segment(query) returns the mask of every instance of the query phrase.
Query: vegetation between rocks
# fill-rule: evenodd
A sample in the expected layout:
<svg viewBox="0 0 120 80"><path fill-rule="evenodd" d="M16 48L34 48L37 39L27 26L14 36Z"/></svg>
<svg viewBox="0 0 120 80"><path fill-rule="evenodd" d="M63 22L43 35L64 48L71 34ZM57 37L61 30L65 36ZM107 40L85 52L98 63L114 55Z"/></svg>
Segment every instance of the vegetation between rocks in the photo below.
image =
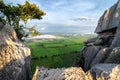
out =
<svg viewBox="0 0 120 80"><path fill-rule="evenodd" d="M84 41L88 38L86 37L72 37L68 38L57 39L51 40L41 40L34 42L29 42L27 43L29 46L31 50L32 57L31 66L32 71L33 73L37 65L38 66L42 66L55 68L58 67L67 67L71 66L73 62L74 62L76 57L78 54L79 52L80 54L80 50L83 46L83 41Z"/></svg>

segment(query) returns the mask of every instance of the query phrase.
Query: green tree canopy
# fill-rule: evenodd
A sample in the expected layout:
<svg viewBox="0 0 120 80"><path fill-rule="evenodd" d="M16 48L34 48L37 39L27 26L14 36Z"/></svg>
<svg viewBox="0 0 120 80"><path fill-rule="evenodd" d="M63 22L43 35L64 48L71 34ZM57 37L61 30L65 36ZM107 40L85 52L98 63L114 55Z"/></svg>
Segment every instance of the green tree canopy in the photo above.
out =
<svg viewBox="0 0 120 80"><path fill-rule="evenodd" d="M35 5L36 4L30 4L27 0L23 6L22 4L22 8L21 19L26 23L28 19L42 19L42 17L40 17L46 14Z"/></svg>
<svg viewBox="0 0 120 80"><path fill-rule="evenodd" d="M22 21L26 24L29 19L42 19L42 16L46 15L45 14L40 8L39 10L39 6L38 8L35 4L32 4L27 1L26 0L25 4L21 5L21 4L16 5L16 6L9 4L8 5L6 4L1 0L0 3L0 21L4 23L5 24L9 24L14 27L15 30L19 39L21 40L23 39L21 38L26 36L24 29L24 26L19 24L20 21Z"/></svg>

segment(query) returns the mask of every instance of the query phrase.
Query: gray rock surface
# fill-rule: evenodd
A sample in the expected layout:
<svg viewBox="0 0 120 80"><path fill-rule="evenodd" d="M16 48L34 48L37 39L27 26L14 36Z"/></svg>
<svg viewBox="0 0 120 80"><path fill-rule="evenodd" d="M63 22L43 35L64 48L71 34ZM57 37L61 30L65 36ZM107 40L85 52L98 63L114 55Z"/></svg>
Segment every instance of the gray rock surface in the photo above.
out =
<svg viewBox="0 0 120 80"><path fill-rule="evenodd" d="M97 64L100 63L104 63L104 62L109 55L112 50L112 48L104 48L100 50L93 60L90 65L90 67L92 67Z"/></svg>
<svg viewBox="0 0 120 80"><path fill-rule="evenodd" d="M119 77L120 73L120 65L116 64L98 64L96 65L90 69L87 73L88 78L90 78L92 80L120 80L120 75Z"/></svg>
<svg viewBox="0 0 120 80"><path fill-rule="evenodd" d="M37 66L36 71L34 75L32 80L89 80L86 75L84 71L83 72L82 68L73 67L67 68L62 68L50 69L42 67L38 67Z"/></svg>
<svg viewBox="0 0 120 80"><path fill-rule="evenodd" d="M50 69L42 67L37 67L34 75L32 80L120 80L120 75L119 77L120 73L120 65L118 64L96 64L95 66L90 69L90 70L85 73L82 69L83 68L78 67L80 68L77 67L63 68Z"/></svg>
<svg viewBox="0 0 120 80"><path fill-rule="evenodd" d="M17 39L16 34L14 30L11 26L7 25L3 25L0 21L0 80L31 80L30 62L31 58L30 49L24 44Z"/></svg>
<svg viewBox="0 0 120 80"><path fill-rule="evenodd" d="M117 29L115 36L112 42L110 47L120 47L120 25Z"/></svg>
<svg viewBox="0 0 120 80"><path fill-rule="evenodd" d="M113 63L120 64L120 47L117 47L113 49L105 61L105 63Z"/></svg>
<svg viewBox="0 0 120 80"><path fill-rule="evenodd" d="M88 46L90 47L86 47L83 51L83 53L85 53L83 56L85 57L84 61L85 60L84 66L84 70L87 71L89 68L90 70L90 65L93 60L97 54L98 52L102 47L100 46Z"/></svg>
<svg viewBox="0 0 120 80"><path fill-rule="evenodd" d="M116 27L119 27L120 15L120 10L119 12L120 7L120 3L118 0L118 3L117 3L110 8L105 11L105 12L101 17L98 23L98 25L95 31L95 33L99 33L104 31L109 30Z"/></svg>

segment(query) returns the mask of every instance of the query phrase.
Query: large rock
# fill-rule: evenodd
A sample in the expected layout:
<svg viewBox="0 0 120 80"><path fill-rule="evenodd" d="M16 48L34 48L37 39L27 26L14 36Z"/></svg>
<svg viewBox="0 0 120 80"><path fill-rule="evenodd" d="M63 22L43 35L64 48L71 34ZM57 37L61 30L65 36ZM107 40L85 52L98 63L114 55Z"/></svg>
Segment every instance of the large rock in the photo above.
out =
<svg viewBox="0 0 120 80"><path fill-rule="evenodd" d="M84 68L86 72L88 70L96 64L101 63L116 63L120 64L120 60L119 57L120 53L119 49L120 45L120 0L118 0L118 2L110 8L104 12L104 13L101 17L96 28L95 33L99 34L97 35L98 36L92 39L87 40L84 44L85 44L85 50L82 50L81 53L83 55L84 59L83 58L84 62ZM97 48L98 49L92 49L95 47L99 47L97 46L101 46L101 49ZM78 60L77 62L79 62ZM117 47L119 48L116 48ZM79 64L80 66L80 63Z"/></svg>
<svg viewBox="0 0 120 80"><path fill-rule="evenodd" d="M118 27L114 38L112 42L110 47L120 47L120 24L119 27Z"/></svg>
<svg viewBox="0 0 120 80"><path fill-rule="evenodd" d="M104 63L104 62L109 55L112 50L112 48L104 48L100 50L93 60L90 65L91 68L95 65L99 63Z"/></svg>
<svg viewBox="0 0 120 80"><path fill-rule="evenodd" d="M14 30L11 26L7 25L3 25L0 21L0 80L31 80L30 62L31 58L30 50L26 45L19 41Z"/></svg>
<svg viewBox="0 0 120 80"><path fill-rule="evenodd" d="M41 68L39 67L38 66L32 80L89 80L86 75L84 71L83 72L82 68L73 67L69 68L64 68L50 69L42 67Z"/></svg>
<svg viewBox="0 0 120 80"><path fill-rule="evenodd" d="M107 10L105 12L101 17L98 23L98 25L95 31L95 33L98 33L108 30L119 27L120 23L119 25L120 17L120 10L119 12L120 6L120 1L117 2L117 3Z"/></svg>
<svg viewBox="0 0 120 80"><path fill-rule="evenodd" d="M120 64L120 47L117 47L113 49L108 57L105 61L105 63L113 63Z"/></svg>
<svg viewBox="0 0 120 80"><path fill-rule="evenodd" d="M86 53L83 55L85 59L83 60L85 61L84 66L84 70L86 71L90 69L90 65L93 60L97 54L98 52L102 47L100 46L88 46L90 47L86 47L83 51L83 53Z"/></svg>
<svg viewBox="0 0 120 80"><path fill-rule="evenodd" d="M85 73L82 69L83 68L78 67L62 68L50 69L42 67L37 67L34 75L32 80L120 80L120 65L118 64L98 64L96 65L90 69L90 70Z"/></svg>
<svg viewBox="0 0 120 80"><path fill-rule="evenodd" d="M91 70L86 73L89 75L87 75L89 79L94 80L120 80L120 65L118 64L98 64L96 65L90 69Z"/></svg>

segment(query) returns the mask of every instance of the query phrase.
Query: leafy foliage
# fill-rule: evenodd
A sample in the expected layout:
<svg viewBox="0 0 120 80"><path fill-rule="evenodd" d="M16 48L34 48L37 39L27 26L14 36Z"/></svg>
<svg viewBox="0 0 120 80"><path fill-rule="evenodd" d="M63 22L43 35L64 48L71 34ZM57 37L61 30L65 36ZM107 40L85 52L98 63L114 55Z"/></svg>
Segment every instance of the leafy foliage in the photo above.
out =
<svg viewBox="0 0 120 80"><path fill-rule="evenodd" d="M23 6L22 4L22 10L23 8L21 15L21 19L26 23L28 19L42 19L41 15L42 16L46 14L41 10L34 4L30 4L27 0L26 2Z"/></svg>
<svg viewBox="0 0 120 80"><path fill-rule="evenodd" d="M30 28L28 28L28 29L31 35L31 36L35 36L40 35L40 31L39 33L35 28L35 26L34 26Z"/></svg>
<svg viewBox="0 0 120 80"><path fill-rule="evenodd" d="M26 24L29 19L42 19L42 16L46 14L41 10L34 4L30 4L27 0L24 5L18 4L17 6L11 5L12 4L7 5L2 1L4 0L1 0L0 3L0 21L4 23L5 24L9 24L14 27L15 30L19 39L22 40L22 37L26 37L28 34L25 33L24 26L19 24L20 21L22 21ZM35 34L38 34L38 31L34 29Z"/></svg>

